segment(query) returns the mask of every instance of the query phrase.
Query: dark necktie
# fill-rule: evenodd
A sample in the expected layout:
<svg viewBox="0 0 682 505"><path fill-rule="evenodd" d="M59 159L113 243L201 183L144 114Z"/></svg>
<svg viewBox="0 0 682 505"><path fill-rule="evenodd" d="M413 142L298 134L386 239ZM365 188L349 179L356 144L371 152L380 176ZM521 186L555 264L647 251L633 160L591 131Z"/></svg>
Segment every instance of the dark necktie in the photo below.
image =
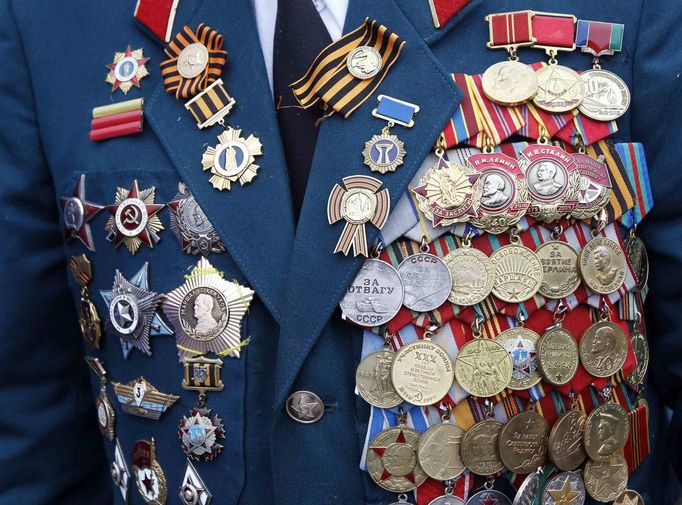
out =
<svg viewBox="0 0 682 505"><path fill-rule="evenodd" d="M331 38L312 0L278 0L278 8L275 31L273 62L273 84L277 114L286 159L295 214L299 216L305 192L319 127L316 123L323 113L316 107L306 110L299 108L290 88L290 84L302 76L306 71L317 54L327 45L331 43Z"/></svg>

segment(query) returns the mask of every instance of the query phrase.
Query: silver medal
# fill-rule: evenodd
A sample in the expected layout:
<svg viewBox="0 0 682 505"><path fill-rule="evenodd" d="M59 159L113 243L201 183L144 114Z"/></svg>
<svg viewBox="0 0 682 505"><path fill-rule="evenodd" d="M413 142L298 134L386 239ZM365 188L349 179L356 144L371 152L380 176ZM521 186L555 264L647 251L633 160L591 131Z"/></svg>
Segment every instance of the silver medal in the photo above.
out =
<svg viewBox="0 0 682 505"><path fill-rule="evenodd" d="M477 493L472 496L467 500L466 505L487 505L491 504L498 505L512 505L512 502L502 493L498 491L490 489L492 490L485 490Z"/></svg>
<svg viewBox="0 0 682 505"><path fill-rule="evenodd" d="M617 119L626 112L630 104L630 92L626 83L619 76L609 71L595 68L584 71L580 75L585 93L583 100L579 106L579 111L587 117L600 121L609 121Z"/></svg>
<svg viewBox="0 0 682 505"><path fill-rule="evenodd" d="M584 505L586 497L586 491L584 483L580 475L574 472L563 472L552 477L547 482L542 495L541 505Z"/></svg>
<svg viewBox="0 0 682 505"><path fill-rule="evenodd" d="M219 254L225 251L225 247L213 226L184 183L179 183L179 191L171 202L166 203L170 210L170 222L171 230L180 243L182 251L192 255L200 254L206 257L211 253Z"/></svg>
<svg viewBox="0 0 682 505"><path fill-rule="evenodd" d="M536 472L528 475L524 480L518 490L512 505L534 505L536 497L540 490L540 477L538 472Z"/></svg>
<svg viewBox="0 0 682 505"><path fill-rule="evenodd" d="M403 303L409 309L420 312L425 312L436 309L447 300L452 288L452 279L450 271L445 263L435 255L425 252L421 252L405 258L397 268L405 288L405 295Z"/></svg>

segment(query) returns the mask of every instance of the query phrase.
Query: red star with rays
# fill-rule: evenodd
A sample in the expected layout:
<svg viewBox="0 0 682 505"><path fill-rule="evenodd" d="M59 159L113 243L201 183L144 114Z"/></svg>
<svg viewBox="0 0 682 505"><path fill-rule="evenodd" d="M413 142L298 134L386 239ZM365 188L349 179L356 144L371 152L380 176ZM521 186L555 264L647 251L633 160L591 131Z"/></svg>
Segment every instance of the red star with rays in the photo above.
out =
<svg viewBox="0 0 682 505"><path fill-rule="evenodd" d="M112 92L118 89L124 81L130 83L136 87L140 88L139 78L136 72L129 80L119 81L116 77L116 68L120 60L116 60L112 63L105 66L110 70L113 77L112 88ZM138 68L143 67L148 62L150 58L146 57L139 58L133 57L133 52L131 47L129 44L121 59L128 58L133 58L137 63ZM123 93L127 93L126 89Z"/></svg>
<svg viewBox="0 0 682 505"><path fill-rule="evenodd" d="M164 206L164 204L147 203L148 197L140 198L140 193L138 181L134 180L132 185L125 198L119 203L106 206L107 209L114 218L115 241L113 245L117 248L131 235L124 235L122 227L137 229L141 225L143 220L146 221L137 235L135 235L140 241L149 247L153 247L152 239L148 225L149 219L160 211ZM131 199L135 199L142 203L146 211L146 218L139 215L139 203L135 204L126 203ZM123 204L127 207L123 209L120 221L116 218L117 211Z"/></svg>
<svg viewBox="0 0 682 505"><path fill-rule="evenodd" d="M61 197L60 200L62 206L65 231L65 240L68 241L73 238L77 238L91 251L95 251L91 230L88 222L94 218L104 207L104 206L88 202L85 197L85 174L82 174L79 179L71 197Z"/></svg>
<svg viewBox="0 0 682 505"><path fill-rule="evenodd" d="M372 447L372 450L378 457L383 459L387 447ZM403 431L401 430L393 443L406 444L406 440ZM379 480L383 481L389 479L394 476L394 475L387 470L384 465L384 470L382 475ZM412 483L416 485L416 480L413 470L407 474L403 476Z"/></svg>

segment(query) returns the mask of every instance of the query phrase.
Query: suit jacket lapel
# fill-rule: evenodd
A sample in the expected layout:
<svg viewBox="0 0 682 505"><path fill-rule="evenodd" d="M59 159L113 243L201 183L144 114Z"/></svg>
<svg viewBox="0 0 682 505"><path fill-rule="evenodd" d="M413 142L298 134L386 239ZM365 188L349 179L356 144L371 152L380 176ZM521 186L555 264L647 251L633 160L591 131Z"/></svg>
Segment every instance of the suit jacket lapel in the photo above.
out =
<svg viewBox="0 0 682 505"><path fill-rule="evenodd" d="M252 134L259 138L263 146L263 154L255 161L260 167L258 176L246 186L234 185L231 191L218 191L208 183L209 175L202 171L201 156L206 147L215 145L222 130L220 126L199 130L182 102L165 92L160 84L146 104L146 116L179 173L222 238L228 250L251 285L277 320L281 320L281 290L293 243L294 232L292 206L285 163L272 99L260 46L256 24L249 0L203 0L192 19L183 19L193 29L202 21L224 35L228 59L222 76L226 89L238 101L226 122L235 128L241 129L244 137ZM175 33L182 29L182 24L176 21Z"/></svg>
<svg viewBox="0 0 682 505"><path fill-rule="evenodd" d="M377 92L418 104L421 109L411 130L397 126L393 131L404 142L407 153L404 163L395 172L382 175L371 172L363 163L362 152L364 142L380 132L385 123L372 117L371 110L376 106L376 93L346 120L339 117L331 117L322 123L304 202L294 244L284 304L284 314L279 343L276 375L277 385L276 408L283 401L300 367L363 261L362 257L354 258L332 253L343 227L343 221L331 226L327 223L327 200L332 187L346 176L358 174L371 175L383 182L382 188L388 188L392 205L396 203L436 140L443 126L452 115L462 96L451 78L435 59L419 35L392 0L375 0L371 2L350 2L345 31L350 31L360 24L365 16L378 20L406 41L403 51ZM367 222L368 242L372 243L379 232Z"/></svg>

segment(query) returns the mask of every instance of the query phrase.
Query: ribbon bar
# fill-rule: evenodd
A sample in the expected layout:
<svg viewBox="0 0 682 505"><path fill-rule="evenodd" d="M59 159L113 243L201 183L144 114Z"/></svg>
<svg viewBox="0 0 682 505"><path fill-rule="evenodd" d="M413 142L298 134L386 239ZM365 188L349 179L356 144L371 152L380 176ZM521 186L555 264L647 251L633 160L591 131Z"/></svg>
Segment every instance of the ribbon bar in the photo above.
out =
<svg viewBox="0 0 682 505"><path fill-rule="evenodd" d="M578 20L577 24L575 44L580 47L582 52L590 53L595 56L610 55L621 51L622 47L624 32L624 24L611 23L587 20Z"/></svg>
<svg viewBox="0 0 682 505"><path fill-rule="evenodd" d="M489 41L486 46L491 49L498 48L513 48L531 45L534 43L532 19L535 14L531 11L519 11L489 15L485 18L489 25Z"/></svg>
<svg viewBox="0 0 682 505"><path fill-rule="evenodd" d="M571 51L575 49L575 42L574 44L576 16L563 14L555 13L536 13L532 18L532 33L536 40L534 47L538 48L542 48L548 51Z"/></svg>
<svg viewBox="0 0 682 505"><path fill-rule="evenodd" d="M377 106L372 112L372 116L407 127L411 127L414 125L413 116L419 112L420 106L385 95L379 95L377 98L379 102Z"/></svg>
<svg viewBox="0 0 682 505"><path fill-rule="evenodd" d="M228 115L236 102L229 94L224 87L222 79L218 79L202 92L185 104L185 108L192 114L197 122L198 128L202 129L206 127L211 126L222 121L224 117Z"/></svg>

